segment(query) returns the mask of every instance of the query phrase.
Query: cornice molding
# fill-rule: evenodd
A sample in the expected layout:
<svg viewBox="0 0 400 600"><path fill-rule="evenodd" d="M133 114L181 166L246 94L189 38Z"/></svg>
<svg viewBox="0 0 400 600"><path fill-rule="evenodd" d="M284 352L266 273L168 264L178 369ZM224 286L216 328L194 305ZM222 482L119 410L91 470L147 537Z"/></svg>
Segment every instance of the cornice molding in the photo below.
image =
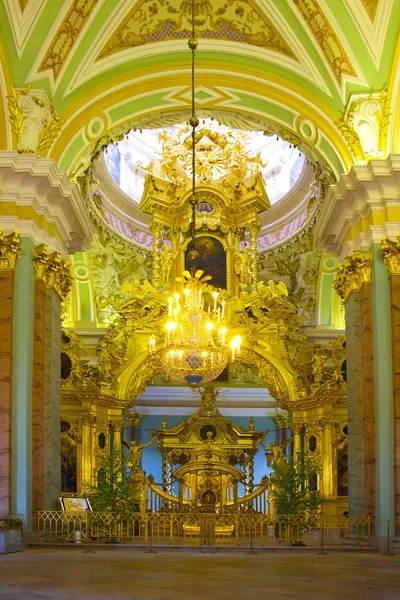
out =
<svg viewBox="0 0 400 600"><path fill-rule="evenodd" d="M373 222L375 211L389 211L393 209L398 209L400 202L400 154L389 155L386 160L372 160L366 165L353 167L347 175L342 176L336 185L330 186L323 204L315 229L316 238L327 250L343 256L349 255L351 249L359 248L363 250L371 248L365 246L366 239L370 239L371 243L375 243L376 234L375 227L400 230L400 223L386 222L378 225ZM348 238L352 228L362 227L362 219L371 221L365 225L365 229L357 234L361 236L358 243L349 243ZM384 234L379 238L379 242L388 235ZM346 244L348 249L344 252Z"/></svg>
<svg viewBox="0 0 400 600"><path fill-rule="evenodd" d="M0 152L0 202L11 202L18 206L31 206L36 214L44 217L47 223L53 225L56 229L60 244L50 244L52 249L61 251L64 256L68 253L84 250L89 246L90 240L94 231L93 226L84 204L79 187L76 183L71 183L65 172L60 171L53 159L42 159L32 154L19 154L14 151ZM40 242L49 242L48 236ZM16 210L16 217L23 222L23 218L19 217Z"/></svg>

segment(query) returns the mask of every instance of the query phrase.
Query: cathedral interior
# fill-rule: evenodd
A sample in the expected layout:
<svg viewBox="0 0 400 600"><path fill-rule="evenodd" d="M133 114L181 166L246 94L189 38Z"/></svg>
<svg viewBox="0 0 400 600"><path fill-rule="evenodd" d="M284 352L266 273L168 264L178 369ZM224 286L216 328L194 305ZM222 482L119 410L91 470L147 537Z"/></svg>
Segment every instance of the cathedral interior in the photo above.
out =
<svg viewBox="0 0 400 600"><path fill-rule="evenodd" d="M103 547L106 542L128 547L214 548L328 548L378 551L394 557L400 543L400 0L11 0L0 0L0 553L28 547ZM399 598L384 593L380 590L351 598ZM167 598L201 598L193 592ZM9 598L26 598L5 588Z"/></svg>

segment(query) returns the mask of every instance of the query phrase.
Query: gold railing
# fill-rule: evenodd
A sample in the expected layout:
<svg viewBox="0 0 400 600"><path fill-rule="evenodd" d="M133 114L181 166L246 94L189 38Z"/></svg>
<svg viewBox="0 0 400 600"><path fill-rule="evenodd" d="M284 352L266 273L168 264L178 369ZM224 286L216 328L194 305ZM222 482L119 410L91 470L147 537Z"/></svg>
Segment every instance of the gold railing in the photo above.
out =
<svg viewBox="0 0 400 600"><path fill-rule="evenodd" d="M267 546L277 544L305 543L307 546L338 545L371 546L371 522L369 517L327 517L319 515L311 515L301 518L294 515L272 517L265 514L238 513L234 514L206 514L178 512L174 511L142 514L138 513L125 514L102 512L90 512L74 513L50 511L40 511L38 515L38 541L73 542L80 538L84 542L98 542L114 541L139 544L200 545L206 544L221 545L244 545Z"/></svg>
<svg viewBox="0 0 400 600"><path fill-rule="evenodd" d="M268 484L259 484L255 490L249 494L238 498L238 507L239 511L250 511L264 514L268 513Z"/></svg>
<svg viewBox="0 0 400 600"><path fill-rule="evenodd" d="M182 499L180 503L179 497L168 493L163 490L150 478L147 479L147 487L148 509L153 512L168 511L182 511L182 507L191 505L190 501ZM245 496L239 497L237 501L238 510L243 512L268 513L268 484L259 484L253 492ZM234 504L231 502L227 502L228 506Z"/></svg>

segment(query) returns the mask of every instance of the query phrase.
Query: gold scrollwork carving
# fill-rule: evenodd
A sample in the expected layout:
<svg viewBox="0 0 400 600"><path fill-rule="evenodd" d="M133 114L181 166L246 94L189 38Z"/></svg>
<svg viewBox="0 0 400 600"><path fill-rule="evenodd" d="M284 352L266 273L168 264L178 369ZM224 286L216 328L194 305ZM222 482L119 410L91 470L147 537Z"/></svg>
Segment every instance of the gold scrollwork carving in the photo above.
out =
<svg viewBox="0 0 400 600"><path fill-rule="evenodd" d="M336 278L333 283L334 288L342 300L345 302L349 294L353 291L359 291L364 283L371 283L371 274L372 262L371 253L368 251L354 251L353 256L345 259L344 263L338 265L337 269Z"/></svg>
<svg viewBox="0 0 400 600"><path fill-rule="evenodd" d="M53 287L62 300L68 295L72 285L72 278L70 274L69 266L67 261L61 259L61 253L57 251L50 254L47 249L47 244L42 244L36 247L33 258L35 277L42 280L48 287Z"/></svg>
<svg viewBox="0 0 400 600"><path fill-rule="evenodd" d="M0 269L14 269L17 262L21 255L21 247L20 236L15 230L6 236L1 228L0 231Z"/></svg>
<svg viewBox="0 0 400 600"><path fill-rule="evenodd" d="M393 241L388 239L382 240L381 245L381 249L383 257L383 261L388 270L390 274L400 274L400 236L398 236L397 241Z"/></svg>

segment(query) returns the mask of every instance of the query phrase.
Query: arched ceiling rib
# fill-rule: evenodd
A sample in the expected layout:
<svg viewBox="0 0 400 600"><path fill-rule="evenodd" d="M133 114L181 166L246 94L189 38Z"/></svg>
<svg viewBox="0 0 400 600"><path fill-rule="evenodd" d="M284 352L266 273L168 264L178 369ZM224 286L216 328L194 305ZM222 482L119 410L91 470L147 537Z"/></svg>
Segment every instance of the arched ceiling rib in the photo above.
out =
<svg viewBox="0 0 400 600"><path fill-rule="evenodd" d="M295 132L301 122L310 121L317 133L314 142L338 174L347 168L347 150L333 149L344 145L333 124L344 110L351 93L381 90L388 86L400 25L400 3L396 0L220 0L196 0L197 13L196 30L201 41L196 64L199 103L204 107L251 112L265 116ZM49 0L0 0L0 37L12 81L18 88L28 84L47 93L65 124L63 133L51 154L66 165L92 142L93 136L87 125L94 119L102 122L102 131L147 113L176 110L188 104L187 92L190 88L190 56L186 42L190 28L189 17L191 1L185 0L139 0L125 3L118 0L66 0L60 3Z"/></svg>

